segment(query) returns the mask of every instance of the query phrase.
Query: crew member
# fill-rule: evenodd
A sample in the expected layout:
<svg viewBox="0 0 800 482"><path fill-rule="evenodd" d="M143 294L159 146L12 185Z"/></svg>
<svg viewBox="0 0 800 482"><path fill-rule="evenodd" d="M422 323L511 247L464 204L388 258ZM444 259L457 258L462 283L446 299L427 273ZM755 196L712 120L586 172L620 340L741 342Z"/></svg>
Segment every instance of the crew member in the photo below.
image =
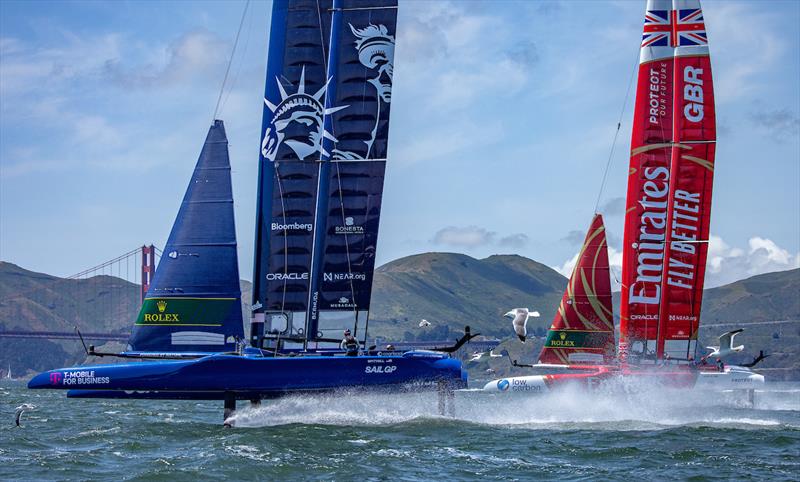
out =
<svg viewBox="0 0 800 482"><path fill-rule="evenodd" d="M352 335L350 330L346 329L344 332L344 337L340 344L340 349L344 350L347 356L357 356L359 347L358 342Z"/></svg>

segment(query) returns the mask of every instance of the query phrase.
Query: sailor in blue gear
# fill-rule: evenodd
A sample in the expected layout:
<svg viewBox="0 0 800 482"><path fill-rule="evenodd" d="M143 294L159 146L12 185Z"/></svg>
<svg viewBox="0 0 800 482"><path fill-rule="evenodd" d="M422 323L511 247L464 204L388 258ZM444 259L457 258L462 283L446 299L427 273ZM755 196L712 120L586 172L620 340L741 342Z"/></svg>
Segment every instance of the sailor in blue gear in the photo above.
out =
<svg viewBox="0 0 800 482"><path fill-rule="evenodd" d="M344 332L344 337L340 344L340 348L345 351L347 356L357 356L358 352L358 343L356 339L352 335L350 330L346 329Z"/></svg>

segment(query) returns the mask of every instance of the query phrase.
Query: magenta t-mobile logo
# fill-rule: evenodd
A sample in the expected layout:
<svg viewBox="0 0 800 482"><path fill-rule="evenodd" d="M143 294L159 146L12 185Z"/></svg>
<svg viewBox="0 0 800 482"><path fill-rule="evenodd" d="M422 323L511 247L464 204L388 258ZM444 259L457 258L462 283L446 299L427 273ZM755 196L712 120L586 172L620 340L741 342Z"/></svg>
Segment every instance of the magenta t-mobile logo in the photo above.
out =
<svg viewBox="0 0 800 482"><path fill-rule="evenodd" d="M52 385L56 385L60 384L63 379L63 374L59 372L54 372L50 374L50 381Z"/></svg>

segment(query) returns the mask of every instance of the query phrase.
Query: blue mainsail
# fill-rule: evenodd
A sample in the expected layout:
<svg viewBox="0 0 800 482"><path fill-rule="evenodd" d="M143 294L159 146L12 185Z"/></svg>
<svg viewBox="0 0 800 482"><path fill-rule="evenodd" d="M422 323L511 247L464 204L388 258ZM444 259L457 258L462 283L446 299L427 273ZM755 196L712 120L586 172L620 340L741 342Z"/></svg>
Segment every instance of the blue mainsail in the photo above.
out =
<svg viewBox="0 0 800 482"><path fill-rule="evenodd" d="M253 301L254 321L265 320L268 332L290 338L312 340L339 336L343 328L356 328L359 319L366 322L369 306L386 157L397 2L384 0L275 0L273 7L265 92L259 176L259 202L257 208Z"/></svg>
<svg viewBox="0 0 800 482"><path fill-rule="evenodd" d="M322 339L338 336L343 328L356 328L366 325L370 303L386 160L393 70L397 7L396 1L356 0L334 0L328 73L329 83L326 101L331 112L326 118L325 129L333 134L323 139L320 189L317 204L317 225L310 294L309 332Z"/></svg>
<svg viewBox="0 0 800 482"><path fill-rule="evenodd" d="M209 131L163 253L152 283L147 293L129 341L129 350L137 352L221 352L235 349L236 339L243 337L241 303L228 144L223 121L215 120Z"/></svg>
<svg viewBox="0 0 800 482"><path fill-rule="evenodd" d="M267 330L291 337L304 337L312 253L320 138L326 82L326 28L322 19L326 17L330 2L275 0L273 5L262 122L262 139L259 162L258 199L256 216L255 253L252 302L255 320L263 319L265 313L277 313L271 323L267 322Z"/></svg>

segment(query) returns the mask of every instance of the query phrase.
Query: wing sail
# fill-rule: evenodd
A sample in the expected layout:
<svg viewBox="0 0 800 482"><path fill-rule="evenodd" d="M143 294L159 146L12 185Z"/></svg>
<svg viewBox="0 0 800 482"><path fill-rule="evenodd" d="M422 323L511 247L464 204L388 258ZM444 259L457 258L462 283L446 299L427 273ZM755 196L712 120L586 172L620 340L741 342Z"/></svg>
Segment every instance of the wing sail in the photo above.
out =
<svg viewBox="0 0 800 482"><path fill-rule="evenodd" d="M620 358L656 359L668 352L673 356L685 357L692 351L696 340L707 248L715 137L713 99L707 41L701 8L697 0L648 0L645 18L634 114L623 245Z"/></svg>
<svg viewBox="0 0 800 482"><path fill-rule="evenodd" d="M317 188L326 88L327 41L330 28L329 15L331 1L301 0L276 0L273 4L264 99L260 149L252 304L254 320L266 321L266 331L290 338L304 338L312 257Z"/></svg>
<svg viewBox="0 0 800 482"><path fill-rule="evenodd" d="M329 57L328 123L331 135L323 140L323 158L318 205L318 236L315 242L315 263L312 272L309 323L309 337L326 338L339 337L344 328L357 329L365 326L369 311L387 153L396 25L397 5L395 0L337 0L334 4L331 34L331 53Z"/></svg>

